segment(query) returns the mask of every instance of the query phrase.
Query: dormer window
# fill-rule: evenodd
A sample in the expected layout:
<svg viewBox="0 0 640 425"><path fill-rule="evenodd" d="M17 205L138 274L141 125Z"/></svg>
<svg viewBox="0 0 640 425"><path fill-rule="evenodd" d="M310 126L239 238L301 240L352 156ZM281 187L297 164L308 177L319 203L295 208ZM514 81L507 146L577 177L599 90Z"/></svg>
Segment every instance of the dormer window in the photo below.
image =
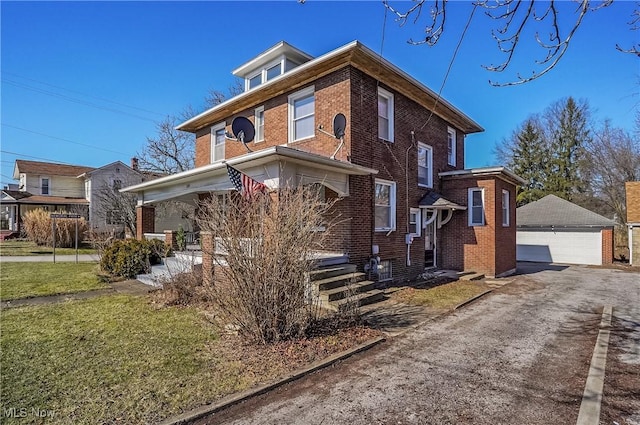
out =
<svg viewBox="0 0 640 425"><path fill-rule="evenodd" d="M248 90L252 89L282 74L283 60L274 63L273 62L266 66L258 70L253 75L245 79L245 89Z"/></svg>

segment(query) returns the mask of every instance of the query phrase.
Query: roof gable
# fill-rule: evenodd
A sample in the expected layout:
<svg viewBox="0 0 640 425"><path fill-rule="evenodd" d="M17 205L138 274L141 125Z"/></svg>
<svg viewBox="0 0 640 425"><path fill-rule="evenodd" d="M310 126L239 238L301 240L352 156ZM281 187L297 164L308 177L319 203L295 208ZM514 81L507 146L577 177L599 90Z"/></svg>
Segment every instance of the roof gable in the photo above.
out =
<svg viewBox="0 0 640 425"><path fill-rule="evenodd" d="M22 160L16 160L14 170L14 178L18 179L21 173L41 175L52 176L59 176L76 177L82 174L90 171L94 169L93 167L82 166L78 165L69 165L56 163Z"/></svg>
<svg viewBox="0 0 640 425"><path fill-rule="evenodd" d="M530 203L516 209L516 213L517 227L610 227L615 225L614 221L554 195L547 195L539 200Z"/></svg>

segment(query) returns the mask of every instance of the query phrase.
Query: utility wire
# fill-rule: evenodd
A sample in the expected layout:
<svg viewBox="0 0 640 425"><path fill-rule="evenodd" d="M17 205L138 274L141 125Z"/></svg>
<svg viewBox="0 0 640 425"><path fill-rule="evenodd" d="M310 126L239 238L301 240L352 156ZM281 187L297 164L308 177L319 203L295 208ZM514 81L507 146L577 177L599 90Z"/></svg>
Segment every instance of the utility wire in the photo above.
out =
<svg viewBox="0 0 640 425"><path fill-rule="evenodd" d="M116 105L149 113L164 117L167 114L164 114L146 109L138 107L115 101L101 97L92 95L75 90L52 84L20 75L18 74L2 70L2 73L40 84L74 93L106 102Z"/></svg>
<svg viewBox="0 0 640 425"><path fill-rule="evenodd" d="M46 134L16 126L11 125L9 124L3 123L0 125L23 131L54 139L67 142L73 144L90 148L104 151L114 153L121 155L128 155L128 154L121 152L95 146L75 141Z"/></svg>
<svg viewBox="0 0 640 425"><path fill-rule="evenodd" d="M62 99L74 103L95 108L128 116L151 122L156 122L156 120L113 108L103 106L76 98L31 86L15 81L4 78L1 79L3 83L35 92Z"/></svg>
<svg viewBox="0 0 640 425"><path fill-rule="evenodd" d="M430 114L424 124L420 127L420 131L423 130L430 121L439 102L440 101L442 92L446 83L454 62L460 47L469 27L475 12L478 6L478 2L474 2L473 7L466 24L449 63L448 67L439 90L437 94L436 100Z"/></svg>

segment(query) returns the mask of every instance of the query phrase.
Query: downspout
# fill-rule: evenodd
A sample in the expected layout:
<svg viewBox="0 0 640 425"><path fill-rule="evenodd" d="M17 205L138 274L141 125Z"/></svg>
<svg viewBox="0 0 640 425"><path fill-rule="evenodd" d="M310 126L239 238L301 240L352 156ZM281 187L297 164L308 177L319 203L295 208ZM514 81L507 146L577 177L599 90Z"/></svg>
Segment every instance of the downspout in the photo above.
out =
<svg viewBox="0 0 640 425"><path fill-rule="evenodd" d="M410 231L410 223L409 190L409 152L415 145L415 133L412 129L411 133L411 144L407 149L405 153L405 197L406 219L406 226L405 241L407 246L406 263L407 266L411 266L410 249L411 245L409 237Z"/></svg>

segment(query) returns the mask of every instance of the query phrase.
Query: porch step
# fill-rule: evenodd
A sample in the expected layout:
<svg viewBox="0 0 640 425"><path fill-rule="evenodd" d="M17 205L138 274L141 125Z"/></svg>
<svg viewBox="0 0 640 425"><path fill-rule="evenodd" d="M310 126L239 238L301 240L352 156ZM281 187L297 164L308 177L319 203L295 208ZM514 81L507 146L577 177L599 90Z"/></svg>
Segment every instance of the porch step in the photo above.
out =
<svg viewBox="0 0 640 425"><path fill-rule="evenodd" d="M485 276L484 274L471 271L466 271L468 272L464 272L458 273L458 278L461 280L469 281L480 280L484 278Z"/></svg>
<svg viewBox="0 0 640 425"><path fill-rule="evenodd" d="M375 289L376 282L372 281L361 281L359 282L351 283L328 290L323 290L319 292L320 299L324 302L329 302L329 303L346 298L350 295L358 294Z"/></svg>
<svg viewBox="0 0 640 425"><path fill-rule="evenodd" d="M168 279L178 274L190 271L194 265L203 263L200 255L199 260L189 255L180 255L177 253L175 257L169 257L165 258L162 264L154 265L151 268L151 273L138 275L136 277L137 280L147 285L157 288L162 288L164 280Z"/></svg>
<svg viewBox="0 0 640 425"><path fill-rule="evenodd" d="M320 267L313 271L309 272L309 279L313 281L317 281L328 278L348 273L354 273L357 269L355 264L345 263L347 264L332 265L324 267Z"/></svg>
<svg viewBox="0 0 640 425"><path fill-rule="evenodd" d="M343 274L337 275L323 279L317 280L312 280L313 285L320 291L326 291L330 290L350 284L355 283L363 279L366 273L359 272L349 273L348 272Z"/></svg>
<svg viewBox="0 0 640 425"><path fill-rule="evenodd" d="M328 303L329 309L336 311L342 311L348 308L351 302L357 303L358 306L362 306L375 303L386 299L385 295L383 290L377 289L373 289L366 292L362 292L351 297L342 299Z"/></svg>

